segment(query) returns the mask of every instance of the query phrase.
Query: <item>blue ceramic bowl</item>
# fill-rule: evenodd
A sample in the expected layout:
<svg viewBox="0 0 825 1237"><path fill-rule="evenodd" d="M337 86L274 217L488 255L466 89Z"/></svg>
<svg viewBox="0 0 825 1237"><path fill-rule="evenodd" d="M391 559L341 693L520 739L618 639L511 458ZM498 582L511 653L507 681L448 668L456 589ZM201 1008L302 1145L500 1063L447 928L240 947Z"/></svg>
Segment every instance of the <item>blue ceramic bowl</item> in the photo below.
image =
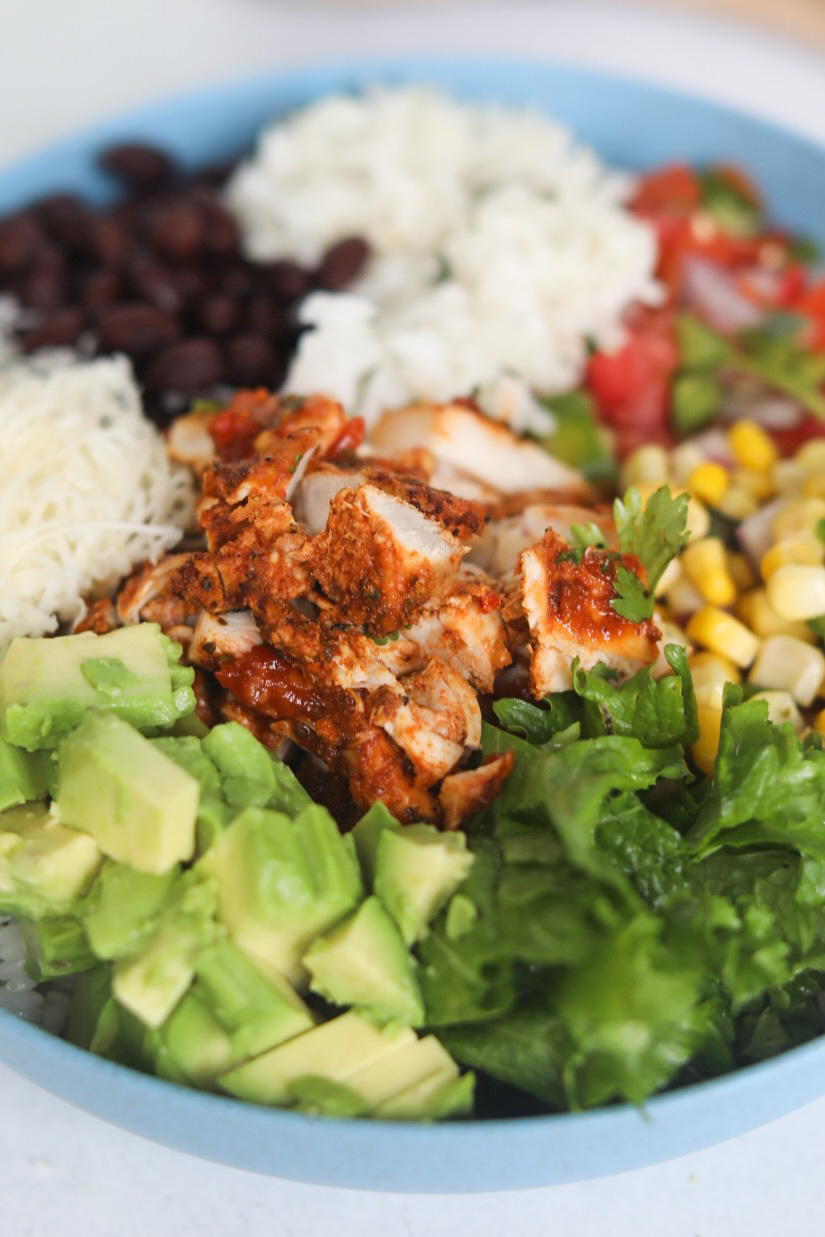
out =
<svg viewBox="0 0 825 1237"><path fill-rule="evenodd" d="M735 1137L825 1094L825 1039L721 1079L655 1098L641 1111L626 1105L580 1114L427 1126L326 1119L267 1109L181 1088L98 1059L0 1010L0 1060L58 1096L118 1126L184 1152L259 1173L327 1186L424 1193L507 1190L563 1183L625 1171L663 1161ZM637 170L677 159L693 162L734 159L757 178L776 220L825 244L825 151L815 144L723 107L640 83L555 65L431 59L330 65L222 85L120 116L20 162L0 176L0 212L56 189L72 189L102 200L110 187L94 166L94 153L107 143L134 138L166 144L188 167L220 158L248 145L262 124L329 91L377 82L427 81L467 98L527 103L549 111L614 165Z"/></svg>

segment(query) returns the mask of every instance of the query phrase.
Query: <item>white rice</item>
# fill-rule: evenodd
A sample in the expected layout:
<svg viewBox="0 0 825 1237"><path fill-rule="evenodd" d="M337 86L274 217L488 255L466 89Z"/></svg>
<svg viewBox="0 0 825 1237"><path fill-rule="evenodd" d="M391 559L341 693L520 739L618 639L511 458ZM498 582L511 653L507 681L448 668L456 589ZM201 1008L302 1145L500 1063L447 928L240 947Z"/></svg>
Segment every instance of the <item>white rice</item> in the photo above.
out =
<svg viewBox="0 0 825 1237"><path fill-rule="evenodd" d="M653 304L659 297L653 274L657 246L652 231L622 208L631 185L629 178L606 169L589 150L574 143L569 133L539 114L523 108L462 104L426 87L409 87L327 98L263 132L255 156L235 173L228 187L227 200L239 219L248 255L260 261L287 256L311 265L331 243L353 234L367 238L374 252L366 271L347 296L317 293L306 300L301 317L313 329L305 334L284 385L299 394L322 389L371 421L381 409L417 399L445 400L475 392L492 414L514 417L518 428L544 428L548 421L528 392L551 393L573 387L582 374L589 339L608 347L620 341L620 315L635 300Z"/></svg>
<svg viewBox="0 0 825 1237"><path fill-rule="evenodd" d="M128 361L124 357L83 361L67 353L54 353L32 362L13 358L0 365L0 589L0 659L14 635L39 636L55 630L59 621L75 622L84 612L83 596L113 584L141 560L155 559L177 542L191 518L193 498L190 474L169 464L160 434L144 415Z"/></svg>
<svg viewBox="0 0 825 1237"><path fill-rule="evenodd" d="M19 925L12 919L0 915L0 1007L29 1021L43 1025L46 1029L56 1034L61 1033L65 1025L70 1004L70 996L64 987L57 985L47 985L41 990L37 988L35 982L25 971L25 948Z"/></svg>

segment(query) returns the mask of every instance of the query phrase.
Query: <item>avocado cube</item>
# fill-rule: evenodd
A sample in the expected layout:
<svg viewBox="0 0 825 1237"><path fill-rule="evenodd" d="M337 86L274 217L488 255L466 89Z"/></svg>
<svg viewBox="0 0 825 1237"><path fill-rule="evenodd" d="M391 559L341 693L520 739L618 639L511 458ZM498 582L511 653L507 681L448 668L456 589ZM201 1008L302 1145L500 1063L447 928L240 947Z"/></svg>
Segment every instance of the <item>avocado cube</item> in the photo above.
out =
<svg viewBox="0 0 825 1237"><path fill-rule="evenodd" d="M203 738L203 748L220 772L223 793L229 804L238 809L250 806L268 807L292 817L313 802L290 769L277 759L244 727L233 721L215 727Z"/></svg>
<svg viewBox="0 0 825 1237"><path fill-rule="evenodd" d="M230 1038L208 1007L200 998L200 994L193 987L184 995L160 1030L160 1038L169 1059L190 1083L201 1088L211 1088L216 1077L227 1070L236 1059Z"/></svg>
<svg viewBox="0 0 825 1237"><path fill-rule="evenodd" d="M220 929L215 920L216 891L214 882L200 879L194 872L189 872L180 878L174 898L164 912L156 932L137 957L120 960L114 965L113 992L118 1002L142 1022L152 1028L158 1028L165 1022L194 979L194 960L199 952L219 935Z"/></svg>
<svg viewBox="0 0 825 1237"><path fill-rule="evenodd" d="M387 829L399 828L399 822L382 802L377 801L356 824L351 832L366 886L371 892L373 888L377 852L380 838Z"/></svg>
<svg viewBox="0 0 825 1237"><path fill-rule="evenodd" d="M61 824L43 802L33 802L10 809L0 815L0 911L37 919L70 911L87 890L100 866L103 857L93 839Z"/></svg>
<svg viewBox="0 0 825 1237"><path fill-rule="evenodd" d="M193 855L199 792L198 781L155 748L138 731L113 714L90 712L76 729L64 740L59 752L59 776L56 806L61 821L93 836L104 853L141 871L160 874Z"/></svg>
<svg viewBox="0 0 825 1237"><path fill-rule="evenodd" d="M443 832L425 823L383 830L377 842L374 875L374 890L397 924L406 943L412 944L427 934L430 922L468 875L474 860L474 854L467 850L465 834L457 832Z"/></svg>
<svg viewBox="0 0 825 1237"><path fill-rule="evenodd" d="M238 812L225 798L218 769L209 757L200 738L192 735L165 735L150 739L152 745L196 779L200 787L200 792L196 824L196 853L201 855L209 848Z"/></svg>
<svg viewBox="0 0 825 1237"><path fill-rule="evenodd" d="M119 1028L119 1011L111 991L111 975L109 965L100 965L78 975L72 990L72 1000L66 1030L65 1037L70 1043L106 1057L117 1039Z"/></svg>
<svg viewBox="0 0 825 1237"><path fill-rule="evenodd" d="M369 896L349 918L315 941L304 956L304 963L311 975L311 988L335 1004L355 1007L384 1023L397 1020L412 1025L420 1025L424 1020L424 1008L414 969L415 964L394 923L376 896Z"/></svg>
<svg viewBox="0 0 825 1237"><path fill-rule="evenodd" d="M241 950L229 940L222 938L199 953L194 962L197 994L230 1037L234 1059L238 1061L256 1055L312 1027L315 1023L314 1016L298 995L285 980L275 975L267 975Z"/></svg>
<svg viewBox="0 0 825 1237"><path fill-rule="evenodd" d="M315 805L301 811L293 820L273 810L251 807L243 810L198 862L198 868L218 882L219 913L233 941L270 975L280 974L296 987L305 982L307 974L300 960L311 942L357 905L362 895L362 884L351 838L342 836L327 810Z"/></svg>
<svg viewBox="0 0 825 1237"><path fill-rule="evenodd" d="M3 736L10 742L31 751L54 748L77 726L89 708L113 713L141 729L167 728L194 709L193 669L176 665L181 649L162 634L157 624L137 624L100 635L89 632L45 639L17 637L12 642L0 667L0 712Z"/></svg>
<svg viewBox="0 0 825 1237"><path fill-rule="evenodd" d="M73 916L60 916L37 921L21 920L20 927L26 951L25 969L28 975L38 982L75 974L96 966L98 960L92 952L81 921Z"/></svg>
<svg viewBox="0 0 825 1237"><path fill-rule="evenodd" d="M415 1040L415 1033L408 1028L381 1029L353 1011L349 1011L252 1059L220 1076L218 1081L223 1089L240 1098L263 1104L283 1105L289 1102L291 1086L304 1077L319 1077L347 1086L351 1075L382 1058L398 1051Z"/></svg>
<svg viewBox="0 0 825 1237"><path fill-rule="evenodd" d="M455 1069L448 1068L416 1083L392 1097L376 1108L373 1116L388 1120L436 1120L472 1115L476 1077L471 1072L459 1076Z"/></svg>
<svg viewBox="0 0 825 1237"><path fill-rule="evenodd" d="M31 754L20 748L15 746L0 737L0 812L12 807L43 797L46 793L47 786L45 769L40 754Z"/></svg>
<svg viewBox="0 0 825 1237"><path fill-rule="evenodd" d="M437 1075L442 1080L458 1078L458 1068L448 1053L435 1036L428 1035L400 1048L398 1052L373 1062L350 1075L346 1084L364 1100L366 1109L371 1113L397 1095Z"/></svg>
<svg viewBox="0 0 825 1237"><path fill-rule="evenodd" d="M162 874L143 872L110 859L106 859L84 902L81 913L90 946L99 959L112 960L136 955L156 929L161 914L169 902L180 875L180 869L175 867Z"/></svg>

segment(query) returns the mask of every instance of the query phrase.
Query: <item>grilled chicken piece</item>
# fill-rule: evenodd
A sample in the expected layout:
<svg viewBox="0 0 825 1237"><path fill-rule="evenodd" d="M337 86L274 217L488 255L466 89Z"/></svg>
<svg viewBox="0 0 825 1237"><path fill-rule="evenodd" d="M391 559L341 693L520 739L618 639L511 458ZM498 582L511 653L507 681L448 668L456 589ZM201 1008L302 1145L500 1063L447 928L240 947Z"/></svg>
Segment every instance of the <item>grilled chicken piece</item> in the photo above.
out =
<svg viewBox="0 0 825 1237"><path fill-rule="evenodd" d="M506 631L499 609L501 598L496 584L477 568L466 564L452 578L445 596L424 606L416 619L399 637L379 650L382 660L400 675L420 668L433 658L437 658L456 671L479 692L491 692L496 672L511 662Z"/></svg>
<svg viewBox="0 0 825 1237"><path fill-rule="evenodd" d="M84 614L74 625L72 630L75 634L88 631L98 634L104 634L115 629L120 625L114 603L110 598L102 597L88 604Z"/></svg>
<svg viewBox="0 0 825 1237"><path fill-rule="evenodd" d="M478 565L495 578L506 577L515 571L519 556L526 549L540 541L548 528L568 541L572 539L571 526L577 523L586 526L592 521L599 527L608 546L612 548L615 542L615 530L611 512L568 504L542 503L531 503L513 514L490 519L478 539L472 546L467 561Z"/></svg>
<svg viewBox="0 0 825 1237"><path fill-rule="evenodd" d="M215 615L206 610L201 610L194 627L188 649L188 662L206 669L215 669L229 658L240 656L264 641L251 611L230 611Z"/></svg>
<svg viewBox="0 0 825 1237"><path fill-rule="evenodd" d="M462 771L445 777L439 793L439 801L442 811L442 824L445 829L456 829L469 815L483 810L493 801L511 772L515 761L512 750L488 760L476 769Z"/></svg>
<svg viewBox="0 0 825 1237"><path fill-rule="evenodd" d="M168 626L186 623L187 619L194 616L191 606L179 594L175 586L177 573L190 557L182 552L165 556L156 563L144 563L128 578L117 598L117 613L120 624L131 624L143 621L158 622L164 629Z"/></svg>
<svg viewBox="0 0 825 1237"><path fill-rule="evenodd" d="M443 405L420 403L383 415L370 433L370 445L377 450L389 453L416 447L428 450L441 465L452 471L469 476L495 494L516 492L533 489L561 491L571 498L589 496L589 488L581 476L536 444L519 438L505 426L462 404ZM436 472L431 479L431 485L439 485Z"/></svg>
<svg viewBox="0 0 825 1237"><path fill-rule="evenodd" d="M371 634L385 635L411 623L424 604L445 592L450 578L456 571L467 548L439 522L422 514L415 506L368 483L355 490L343 489L333 499L325 531L313 540L308 563L323 592L333 601L349 622L363 624Z"/></svg>
<svg viewBox="0 0 825 1237"><path fill-rule="evenodd" d="M616 594L612 581L617 561L638 574L641 568L632 556L609 556L597 550L586 549L580 564L566 556L570 546L557 534L549 530L540 543L524 551L519 558L522 606L528 623L532 646L531 688L536 698L555 692L567 690L572 686L571 663L577 656L583 669L590 670L600 661L626 678L657 659L660 632L650 620L637 623L622 618L610 605Z"/></svg>

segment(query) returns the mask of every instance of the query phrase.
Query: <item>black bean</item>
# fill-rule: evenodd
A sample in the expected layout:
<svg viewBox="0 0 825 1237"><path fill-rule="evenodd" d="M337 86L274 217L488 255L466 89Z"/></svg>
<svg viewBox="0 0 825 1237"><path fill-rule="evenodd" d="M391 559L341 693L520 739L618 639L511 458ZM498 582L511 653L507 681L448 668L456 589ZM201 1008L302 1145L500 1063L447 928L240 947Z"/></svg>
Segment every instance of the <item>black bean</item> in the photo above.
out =
<svg viewBox="0 0 825 1237"><path fill-rule="evenodd" d="M271 344L264 338L251 334L244 334L233 337L228 343L226 352L227 368L229 379L240 386L265 384L272 381L276 360Z"/></svg>
<svg viewBox="0 0 825 1237"><path fill-rule="evenodd" d="M324 255L316 272L315 281L320 288L331 291L338 291L352 281L365 265L370 252L367 242L359 237L351 237L342 240L330 247Z"/></svg>
<svg viewBox="0 0 825 1237"><path fill-rule="evenodd" d="M93 211L76 195L67 193L51 195L37 203L35 208L41 221L49 236L56 242L76 254L89 255L92 250L92 230L94 219Z"/></svg>
<svg viewBox="0 0 825 1237"><path fill-rule="evenodd" d="M158 254L176 261L191 261L199 256L204 246L206 238L206 225L202 214L194 205L184 202L172 202L158 208L154 215L151 226L150 237L152 246Z"/></svg>
<svg viewBox="0 0 825 1237"><path fill-rule="evenodd" d="M111 306L119 300L122 294L122 282L118 274L110 269L100 269L92 272L81 281L79 294L82 303L89 311L96 311Z"/></svg>
<svg viewBox="0 0 825 1237"><path fill-rule="evenodd" d="M311 285L311 279L309 273L297 263L290 260L278 260L267 265L263 270L268 286L274 295L285 302L289 302L305 295Z"/></svg>
<svg viewBox="0 0 825 1237"><path fill-rule="evenodd" d="M104 348L126 353L134 358L144 356L172 343L180 337L180 328L174 317L151 304L128 303L115 306L104 311L99 315L97 324L100 341Z"/></svg>
<svg viewBox="0 0 825 1237"><path fill-rule="evenodd" d="M128 272L128 284L140 299L146 299L165 311L174 314L179 313L183 307L184 297L169 270L156 260L141 254L130 264Z"/></svg>
<svg viewBox="0 0 825 1237"><path fill-rule="evenodd" d="M81 310L73 308L63 308L56 311L46 317L35 327L21 333L18 340L24 352L31 352L39 348L50 347L61 347L73 344L84 327L84 316Z"/></svg>
<svg viewBox="0 0 825 1237"><path fill-rule="evenodd" d="M287 327L287 320L283 309L275 304L265 293L257 292L250 297L244 316L244 323L248 333L268 338L276 337L283 334Z"/></svg>
<svg viewBox="0 0 825 1237"><path fill-rule="evenodd" d="M185 392L194 392L220 382L224 377L224 366L220 351L215 342L206 338L191 338L171 344L159 353L147 371L145 380L148 388L155 391L174 390Z"/></svg>
<svg viewBox="0 0 825 1237"><path fill-rule="evenodd" d="M45 242L44 232L32 213L20 212L0 220L0 271L4 274L22 270L32 262Z"/></svg>
<svg viewBox="0 0 825 1237"><path fill-rule="evenodd" d="M221 335L230 331L236 326L239 315L238 303L232 298L221 292L213 292L198 303L195 310L198 322L207 333Z"/></svg>
<svg viewBox="0 0 825 1237"><path fill-rule="evenodd" d="M28 271L21 287L21 298L27 307L47 311L56 309L64 304L68 290L65 261L57 250L44 245L37 258Z"/></svg>
<svg viewBox="0 0 825 1237"><path fill-rule="evenodd" d="M118 266L128 259L133 250L133 242L126 228L115 218L110 215L103 215L94 219L91 225L89 238L92 255L106 267Z"/></svg>
<svg viewBox="0 0 825 1237"><path fill-rule="evenodd" d="M125 142L107 147L99 157L99 164L104 170L124 183L130 188L143 189L164 184L172 179L176 172L175 162L168 153L156 147L137 142Z"/></svg>

